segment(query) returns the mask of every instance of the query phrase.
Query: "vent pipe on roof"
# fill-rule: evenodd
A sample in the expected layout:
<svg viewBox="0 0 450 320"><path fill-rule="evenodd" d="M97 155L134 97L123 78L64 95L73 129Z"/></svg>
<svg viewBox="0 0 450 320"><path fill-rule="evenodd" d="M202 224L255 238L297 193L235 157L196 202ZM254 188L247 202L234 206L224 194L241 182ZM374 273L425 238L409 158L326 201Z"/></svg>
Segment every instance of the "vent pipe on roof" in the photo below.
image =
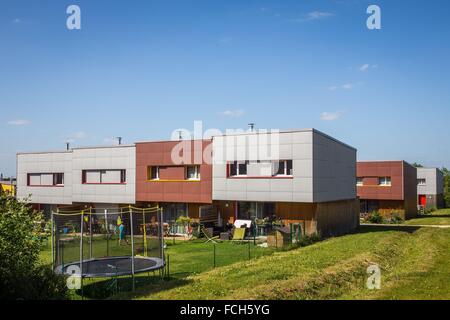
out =
<svg viewBox="0 0 450 320"><path fill-rule="evenodd" d="M66 150L69 151L70 149L70 142L66 141L68 142L65 142L66 146Z"/></svg>
<svg viewBox="0 0 450 320"><path fill-rule="evenodd" d="M178 131L177 131L179 136L178 138L181 142L182 138L182 131L180 130Z"/></svg>
<svg viewBox="0 0 450 320"><path fill-rule="evenodd" d="M118 143L118 145L121 145L122 143L122 137L117 137Z"/></svg>
<svg viewBox="0 0 450 320"><path fill-rule="evenodd" d="M255 124L253 123L249 123L248 125L250 133L251 132L255 131L254 130L254 128Z"/></svg>

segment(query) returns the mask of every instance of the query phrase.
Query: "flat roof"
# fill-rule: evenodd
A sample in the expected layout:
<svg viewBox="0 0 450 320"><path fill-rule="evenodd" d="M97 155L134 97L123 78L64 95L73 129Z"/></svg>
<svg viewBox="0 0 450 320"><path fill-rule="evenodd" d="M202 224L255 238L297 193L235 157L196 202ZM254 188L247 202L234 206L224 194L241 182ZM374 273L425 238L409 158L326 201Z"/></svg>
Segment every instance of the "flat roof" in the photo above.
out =
<svg viewBox="0 0 450 320"><path fill-rule="evenodd" d="M357 151L357 149L335 138L316 129L312 128L307 128L303 129L286 129L282 130L272 129L260 129L265 131L260 132L256 131L246 131L227 134L213 136L213 138L219 136L223 137L221 136L246 135L262 134L281 133L287 133L306 132L310 132L319 134L326 138L331 140L340 144L356 151Z"/></svg>
<svg viewBox="0 0 450 320"><path fill-rule="evenodd" d="M207 138L209 139L190 139L172 140L148 140L138 141L134 143L137 144L152 143L156 143L173 142L190 141L204 141L209 142L207 141L212 141L212 138Z"/></svg>
<svg viewBox="0 0 450 320"><path fill-rule="evenodd" d="M115 148L128 147L133 147L138 144L151 143L171 142L188 141L212 141L216 137L224 136L243 135L267 134L276 133L284 133L307 132L311 132L319 134L326 138L336 142L351 149L356 151L357 149L339 140L316 129L312 128L308 128L304 129L289 129L285 130L271 129L260 129L265 131L259 132L258 130L254 131L247 131L228 133L220 135L214 135L209 138L205 139L199 139L165 140L160 140L138 141L133 144L116 145L108 146L75 147L69 150L53 151L23 152L18 152L17 155L26 154L39 154L62 153L69 153L73 150L88 149Z"/></svg>
<svg viewBox="0 0 450 320"><path fill-rule="evenodd" d="M357 160L357 163L368 163L385 162L401 162L405 163L410 166L413 167L415 167L410 164L410 163L404 160Z"/></svg>
<svg viewBox="0 0 450 320"><path fill-rule="evenodd" d="M70 150L62 150L58 151L54 150L46 151L42 151L22 152L17 152L17 155L39 154L47 154L68 153L72 153L74 149L75 150L94 149L101 149L116 148L135 147L135 145L133 144L126 144L122 145L101 146L82 147L78 147L70 148Z"/></svg>

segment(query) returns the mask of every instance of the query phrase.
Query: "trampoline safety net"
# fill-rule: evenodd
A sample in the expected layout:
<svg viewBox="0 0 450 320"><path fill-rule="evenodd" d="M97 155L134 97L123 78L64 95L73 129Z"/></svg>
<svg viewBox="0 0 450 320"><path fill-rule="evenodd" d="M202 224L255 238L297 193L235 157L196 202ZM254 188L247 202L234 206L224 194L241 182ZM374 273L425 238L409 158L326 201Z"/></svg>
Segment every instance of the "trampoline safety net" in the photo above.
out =
<svg viewBox="0 0 450 320"><path fill-rule="evenodd" d="M78 267L83 277L105 277L117 275L133 275L137 273L150 271L162 268L164 264L163 232L162 231L163 225L161 208L141 208L128 207L114 210L94 208L78 212L52 212L53 225L52 254L53 264L57 273L70 273L71 266Z"/></svg>

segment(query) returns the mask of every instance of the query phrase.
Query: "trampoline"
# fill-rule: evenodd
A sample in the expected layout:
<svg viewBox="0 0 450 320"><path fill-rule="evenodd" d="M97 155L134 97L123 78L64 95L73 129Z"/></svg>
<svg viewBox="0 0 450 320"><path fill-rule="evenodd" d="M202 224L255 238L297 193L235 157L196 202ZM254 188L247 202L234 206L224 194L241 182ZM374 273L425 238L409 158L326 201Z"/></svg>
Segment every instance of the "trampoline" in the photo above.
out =
<svg viewBox="0 0 450 320"><path fill-rule="evenodd" d="M82 278L89 278L110 277L132 275L133 273L133 257L117 257L101 258L84 260L82 263L82 268L80 268L80 263L79 261L56 267L55 273L60 274L70 274L71 267L77 267L83 270L81 274ZM163 259L152 257L154 258L140 257L134 257L134 274L149 272L158 270L164 267L164 263Z"/></svg>
<svg viewBox="0 0 450 320"><path fill-rule="evenodd" d="M83 285L83 278L114 278L131 275L134 291L136 274L159 270L162 277L165 273L166 262L164 250L163 227L163 209L158 207L150 208L139 208L129 206L115 209L94 208L78 211L52 212L52 261L53 269L56 274L77 275L81 278L81 289Z"/></svg>

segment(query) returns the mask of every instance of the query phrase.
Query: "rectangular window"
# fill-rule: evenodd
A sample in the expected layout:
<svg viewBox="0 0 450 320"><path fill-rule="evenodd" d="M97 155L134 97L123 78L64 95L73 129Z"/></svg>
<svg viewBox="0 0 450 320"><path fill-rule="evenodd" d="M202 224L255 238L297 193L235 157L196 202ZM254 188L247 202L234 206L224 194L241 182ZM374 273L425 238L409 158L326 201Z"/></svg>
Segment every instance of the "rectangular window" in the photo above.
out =
<svg viewBox="0 0 450 320"><path fill-rule="evenodd" d="M229 175L232 176L236 176L238 171L237 170L237 162L234 162L229 164Z"/></svg>
<svg viewBox="0 0 450 320"><path fill-rule="evenodd" d="M126 183L126 169L117 170L83 170L82 175L82 183L85 184L122 184Z"/></svg>
<svg viewBox="0 0 450 320"><path fill-rule="evenodd" d="M148 170L148 180L159 180L159 167L157 166L150 166Z"/></svg>
<svg viewBox="0 0 450 320"><path fill-rule="evenodd" d="M247 174L247 166L249 162L247 161L235 161L231 163L229 163L229 176L246 176Z"/></svg>
<svg viewBox="0 0 450 320"><path fill-rule="evenodd" d="M246 161L242 162L238 162L238 175L247 175L247 168L248 162Z"/></svg>
<svg viewBox="0 0 450 320"><path fill-rule="evenodd" d="M200 167L197 165L193 166L187 166L186 169L186 180L200 180Z"/></svg>
<svg viewBox="0 0 450 320"><path fill-rule="evenodd" d="M379 185L382 186L391 186L391 178L389 177L379 177Z"/></svg>
<svg viewBox="0 0 450 320"><path fill-rule="evenodd" d="M361 177L357 177L356 185L359 186L363 186L363 178Z"/></svg>
<svg viewBox="0 0 450 320"><path fill-rule="evenodd" d="M417 179L417 184L420 185L426 185L426 179Z"/></svg>
<svg viewBox="0 0 450 320"><path fill-rule="evenodd" d="M274 169L273 171L275 176L292 176L293 174L293 161L291 160L282 160L280 161L274 162Z"/></svg>
<svg viewBox="0 0 450 320"><path fill-rule="evenodd" d="M63 186L64 184L64 174L62 173L31 173L27 175L27 185L30 186Z"/></svg>
<svg viewBox="0 0 450 320"><path fill-rule="evenodd" d="M54 174L53 178L54 180L53 184L57 186L61 186L64 185L64 174L62 173L58 173Z"/></svg>

